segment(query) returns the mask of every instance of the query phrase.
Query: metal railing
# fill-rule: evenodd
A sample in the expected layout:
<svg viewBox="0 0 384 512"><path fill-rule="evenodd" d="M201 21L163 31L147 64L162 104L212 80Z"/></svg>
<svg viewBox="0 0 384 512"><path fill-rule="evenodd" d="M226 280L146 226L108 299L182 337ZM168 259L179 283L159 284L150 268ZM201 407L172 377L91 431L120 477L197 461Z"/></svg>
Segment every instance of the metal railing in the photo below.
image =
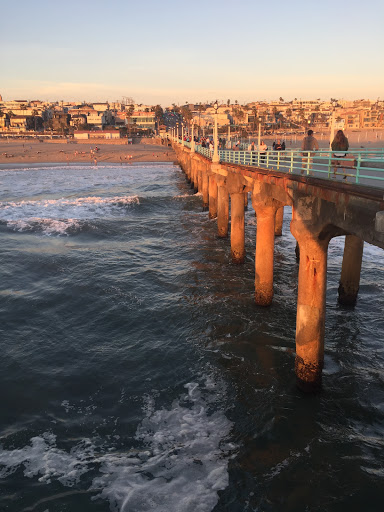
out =
<svg viewBox="0 0 384 512"><path fill-rule="evenodd" d="M342 179L350 183L380 188L384 188L384 148L374 149L358 149L350 148L343 157L337 157L330 149L320 149L316 151L312 151L297 149L288 149L281 151L268 150L264 153L259 151L250 151L246 149L235 150L229 149L218 149L220 162L253 167L290 174L309 176L330 180L337 180ZM195 151L207 158L212 160L213 150L195 143ZM175 141L191 149L191 143L176 138ZM241 144L240 148L249 148L248 144Z"/></svg>
<svg viewBox="0 0 384 512"><path fill-rule="evenodd" d="M349 150L344 157L335 157L333 152L328 150L312 151L293 150L268 151L264 153L259 151L219 150L219 156L220 162L224 162L292 174L296 174L308 176L314 176L325 179L337 179L341 178L351 183L376 187L384 189L384 160L381 151L373 151ZM195 151L212 160L213 151L200 145L195 145Z"/></svg>

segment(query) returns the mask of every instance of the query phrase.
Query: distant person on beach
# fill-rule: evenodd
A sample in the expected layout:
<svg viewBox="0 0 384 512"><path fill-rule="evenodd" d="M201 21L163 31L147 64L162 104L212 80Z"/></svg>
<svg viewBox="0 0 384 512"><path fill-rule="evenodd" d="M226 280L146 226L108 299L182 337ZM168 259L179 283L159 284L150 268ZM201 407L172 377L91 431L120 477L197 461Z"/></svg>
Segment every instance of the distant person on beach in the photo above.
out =
<svg viewBox="0 0 384 512"><path fill-rule="evenodd" d="M338 130L335 137L331 144L331 148L333 152L333 156L336 160L333 161L334 169L334 174L333 178L337 178L336 177L337 168L341 167L344 174L343 180L348 178L345 174L345 170L343 166L342 168L340 159L347 157L347 152L349 148L349 143L348 139L344 134L343 130Z"/></svg>
<svg viewBox="0 0 384 512"><path fill-rule="evenodd" d="M302 142L301 149L303 150L302 155L302 165L301 174L303 175L305 171L305 166L307 169L309 174L313 174L312 171L312 158L314 154L313 150L319 150L319 145L317 139L313 135L313 130L308 130L307 135ZM305 150L310 150L306 152Z"/></svg>

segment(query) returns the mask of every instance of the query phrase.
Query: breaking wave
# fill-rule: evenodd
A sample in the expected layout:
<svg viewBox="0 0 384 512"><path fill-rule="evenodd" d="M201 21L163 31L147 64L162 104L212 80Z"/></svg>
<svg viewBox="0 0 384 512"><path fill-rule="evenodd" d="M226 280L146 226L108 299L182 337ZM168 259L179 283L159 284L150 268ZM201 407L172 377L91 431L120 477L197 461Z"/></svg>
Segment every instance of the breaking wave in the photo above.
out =
<svg viewBox="0 0 384 512"><path fill-rule="evenodd" d="M127 209L133 205L140 204L139 197L135 196L95 197L84 197L73 199L64 198L58 199L50 199L0 203L0 221L6 224L11 230L22 232L29 231L42 233L46 235L67 235L81 230L86 221L103 218L107 215L124 215Z"/></svg>

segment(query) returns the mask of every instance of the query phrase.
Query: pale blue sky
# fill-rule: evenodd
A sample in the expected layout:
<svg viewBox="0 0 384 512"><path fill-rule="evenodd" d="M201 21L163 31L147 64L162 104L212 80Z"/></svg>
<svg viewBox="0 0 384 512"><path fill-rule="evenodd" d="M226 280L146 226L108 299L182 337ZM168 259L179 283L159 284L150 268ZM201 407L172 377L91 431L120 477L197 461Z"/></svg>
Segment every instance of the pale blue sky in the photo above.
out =
<svg viewBox="0 0 384 512"><path fill-rule="evenodd" d="M337 2L326 0L319 2L297 0L266 3L256 0L137 1L125 0L67 0L61 3L54 0L1 0L0 7L2 21L0 33L0 93L4 99L78 100L113 101L128 95L141 103L182 103L218 99L244 102L258 99L329 98L384 98L384 1L380 0Z"/></svg>

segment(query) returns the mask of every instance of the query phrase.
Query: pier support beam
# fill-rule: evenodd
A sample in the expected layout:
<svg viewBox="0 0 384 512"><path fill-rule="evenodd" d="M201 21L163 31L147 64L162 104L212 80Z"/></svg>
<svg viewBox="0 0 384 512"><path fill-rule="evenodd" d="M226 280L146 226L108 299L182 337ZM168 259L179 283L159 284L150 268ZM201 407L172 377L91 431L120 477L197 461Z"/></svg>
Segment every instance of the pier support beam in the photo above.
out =
<svg viewBox="0 0 384 512"><path fill-rule="evenodd" d="M341 276L338 291L339 296L338 301L340 304L353 306L356 302L359 288L362 259L364 242L359 237L352 235L346 235L345 240L344 254L343 258Z"/></svg>
<svg viewBox="0 0 384 512"><path fill-rule="evenodd" d="M209 177L209 219L213 219L217 217L218 205L218 188L216 180L214 175L212 173Z"/></svg>
<svg viewBox="0 0 384 512"><path fill-rule="evenodd" d="M254 197L252 203L256 213L257 221L256 240L255 263L255 303L261 306L270 306L273 296L273 279L274 257L275 218L277 210L282 204L270 198L266 198L263 202Z"/></svg>
<svg viewBox="0 0 384 512"><path fill-rule="evenodd" d="M197 192L198 186L198 163L192 159L191 176L191 188L193 188L195 193Z"/></svg>
<svg viewBox="0 0 384 512"><path fill-rule="evenodd" d="M245 254L245 233L244 210L244 192L239 193L231 193L231 248L232 262L238 264L244 262Z"/></svg>
<svg viewBox="0 0 384 512"><path fill-rule="evenodd" d="M198 168L197 175L197 191L201 193L202 193L202 171L199 169Z"/></svg>
<svg viewBox="0 0 384 512"><path fill-rule="evenodd" d="M218 197L217 214L218 236L224 238L228 236L229 211L229 194L227 189L225 185L218 185Z"/></svg>
<svg viewBox="0 0 384 512"><path fill-rule="evenodd" d="M195 165L192 165L191 170L191 188L194 189L195 187L196 174Z"/></svg>
<svg viewBox="0 0 384 512"><path fill-rule="evenodd" d="M203 170L201 174L202 174L202 186L203 206L203 211L208 211L209 205L209 180L208 175L206 170Z"/></svg>
<svg viewBox="0 0 384 512"><path fill-rule="evenodd" d="M277 209L275 217L275 236L282 236L283 219L284 213L284 206L281 206L281 207Z"/></svg>
<svg viewBox="0 0 384 512"><path fill-rule="evenodd" d="M324 341L326 298L327 256L328 243L330 238L312 231L307 224L298 220L291 220L291 232L299 243L300 251L296 328L296 351L295 370L298 388L307 392L317 391L321 386L321 382L324 354Z"/></svg>
<svg viewBox="0 0 384 512"><path fill-rule="evenodd" d="M248 192L245 192L244 195L244 210L247 211L248 209Z"/></svg>

